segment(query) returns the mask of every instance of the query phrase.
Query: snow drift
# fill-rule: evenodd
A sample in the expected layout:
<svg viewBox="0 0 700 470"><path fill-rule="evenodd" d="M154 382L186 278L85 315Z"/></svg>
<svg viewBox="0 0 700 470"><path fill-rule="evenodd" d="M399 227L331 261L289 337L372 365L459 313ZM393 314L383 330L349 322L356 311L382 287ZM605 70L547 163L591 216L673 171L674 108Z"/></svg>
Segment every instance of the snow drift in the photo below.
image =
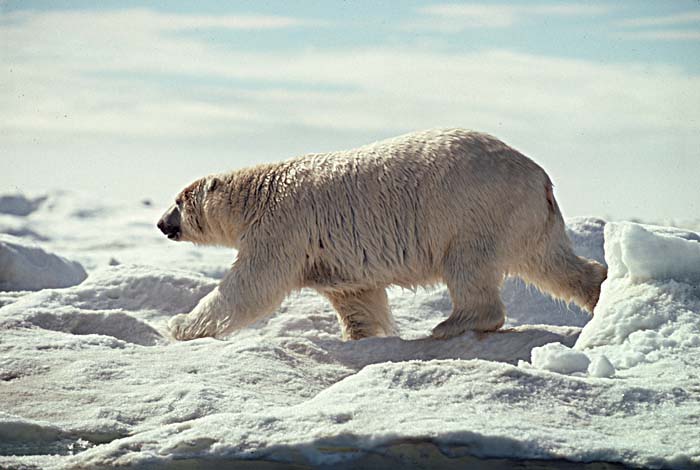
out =
<svg viewBox="0 0 700 470"><path fill-rule="evenodd" d="M700 345L700 236L696 233L677 229L625 223L611 224L605 227L605 249L609 257L609 277L593 318L583 330L575 348L580 350L601 352L609 356L618 367L630 367L640 363L657 364L692 356Z"/></svg>
<svg viewBox="0 0 700 470"><path fill-rule="evenodd" d="M0 195L0 214L7 214L19 216L26 216L37 210L42 203L46 200L46 196L41 196L34 198L29 198L20 194L9 194L5 195Z"/></svg>
<svg viewBox="0 0 700 470"><path fill-rule="evenodd" d="M45 288L55 288L72 286L83 281L87 275L81 264L47 252L36 245L23 239L8 235L0 234L0 290L39 290Z"/></svg>
<svg viewBox="0 0 700 470"><path fill-rule="evenodd" d="M7 295L0 311L0 438L0 467L103 468L120 465L215 465L218 460L258 461L350 467L359 464L406 466L463 464L473 458L526 459L579 462L601 461L657 468L695 468L700 465L700 313L698 234L675 229L586 219L569 220L569 233L579 254L606 261L611 271L592 320L578 309L555 302L516 280L508 280L502 292L510 314L506 330L481 337L471 334L441 342L427 338L431 328L451 311L445 288L414 292L396 289L389 296L402 337L342 342L331 306L310 290L289 297L275 315L231 336L227 341L203 339L182 343L170 341L164 328L171 315L187 311L216 284L215 278L231 260L231 254L164 243L152 233L157 214L149 207L108 207L75 216L81 204L65 196L51 197L34 213L3 222L41 232L44 224L60 215L67 225L46 244L60 253L75 253L91 272L87 280L73 287ZM116 228L118 220L124 232L119 246L108 248L110 233L89 228L95 223Z"/></svg>

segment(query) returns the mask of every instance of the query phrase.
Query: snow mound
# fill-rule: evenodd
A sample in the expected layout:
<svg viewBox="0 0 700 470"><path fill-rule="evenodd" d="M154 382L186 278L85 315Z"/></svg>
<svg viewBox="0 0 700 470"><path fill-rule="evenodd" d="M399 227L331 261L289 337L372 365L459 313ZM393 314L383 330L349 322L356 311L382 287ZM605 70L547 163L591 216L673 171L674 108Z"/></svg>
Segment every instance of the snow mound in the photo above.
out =
<svg viewBox="0 0 700 470"><path fill-rule="evenodd" d="M170 315L188 311L215 286L215 281L200 275L176 270L165 271L152 267L122 265L98 270L81 284L67 289L41 291L26 296L0 309L0 325L14 324L36 327L78 335L101 335L110 336L131 343L142 345L153 345L163 338L157 329L163 329L164 323Z"/></svg>
<svg viewBox="0 0 700 470"><path fill-rule="evenodd" d="M453 468L465 458L494 458L502 460L464 464L476 467L512 458L504 466L528 466L522 459L551 459L532 462L533 467L553 468L559 463L618 468L612 462L651 468L697 468L700 464L700 429L697 425L700 351L700 296L694 264L698 235L693 232L584 218L569 220L567 230L578 254L607 262L611 271L592 321L587 313L553 300L517 280L509 280L502 291L510 321L504 330L482 336L471 333L442 342L429 338L431 328L452 311L447 289L389 290L389 300L402 336L342 342L334 311L325 299L307 289L288 297L277 312L223 341L207 338L186 342L170 342L164 328L171 316L189 311L216 283L212 276L226 269L234 255L229 250L211 251L165 240L153 226L160 210L140 204L113 207L100 200L55 194L29 216L1 215L0 223L29 235L52 229L45 246L85 263L91 275L78 286L34 292L0 292L0 410L0 454L0 467L63 468L269 466L280 465L393 468Z"/></svg>
<svg viewBox="0 0 700 470"><path fill-rule="evenodd" d="M531 350L531 359L530 363L523 360L518 361L518 367L529 369L537 369L544 370L560 374L595 377L598 378L609 378L615 375L615 368L607 357L602 354L594 354L590 355L573 349L567 344L563 344L559 342L551 342L542 346L534 347Z"/></svg>
<svg viewBox="0 0 700 470"><path fill-rule="evenodd" d="M62 455L70 455L90 447L90 442L74 437L57 427L44 422L23 419L4 413L0 411L0 455L34 455L38 453Z"/></svg>
<svg viewBox="0 0 700 470"><path fill-rule="evenodd" d="M550 343L540 347L532 349L531 356L531 363L533 367L564 374L569 374L586 372L591 361L585 354L571 349L561 344L562 343Z"/></svg>
<svg viewBox="0 0 700 470"><path fill-rule="evenodd" d="M0 216L0 233L13 236L19 238L28 238L35 242L46 242L51 240L46 236L29 227L28 220L24 217Z"/></svg>
<svg viewBox="0 0 700 470"><path fill-rule="evenodd" d="M616 223L609 226L606 232L606 252L610 253L609 258L610 278L629 278L633 281L640 282L654 280L700 281L700 236L695 233L668 227L645 226L632 223Z"/></svg>
<svg viewBox="0 0 700 470"><path fill-rule="evenodd" d="M611 389L611 384L517 368L510 365L478 360L441 360L374 364L336 381L309 399L284 406L257 407L253 401L240 410L211 413L185 422L172 423L87 450L69 461L84 467L146 465L156 459L166 463L171 459L198 459L216 466L217 460L281 462L290 465L350 468L365 454L383 454L387 447L404 443L430 442L438 446L442 453L453 459L468 455L484 458L557 459L592 462L603 459L621 461L640 466L692 468L698 457L692 448L685 453L661 439L682 412L686 412L695 404L688 394L674 389L657 390L640 387ZM680 411L649 420L649 409L657 409L665 404L673 404ZM407 468L433 468L424 456ZM613 432L621 426L634 432ZM671 456L668 461L658 455Z"/></svg>
<svg viewBox="0 0 700 470"><path fill-rule="evenodd" d="M700 239L696 233L676 229L625 223L608 223L605 229L605 250L610 273L604 284L594 317L583 330L575 346L577 350L603 352L617 368L629 368L641 363L659 363L662 359L686 355L700 347Z"/></svg>
<svg viewBox="0 0 700 470"><path fill-rule="evenodd" d="M31 325L45 329L63 332L75 335L98 335L111 336L122 341L140 345L153 345L163 338L160 333L148 324L122 312L93 312L87 313L79 311L55 313L38 313L28 316L26 320Z"/></svg>
<svg viewBox="0 0 700 470"><path fill-rule="evenodd" d="M48 252L38 246L16 237L9 235L0 234L0 290L37 290L45 288L58 288L72 286L83 281L87 275L81 264Z"/></svg>
<svg viewBox="0 0 700 470"><path fill-rule="evenodd" d="M140 201L127 203L96 198L92 195L59 190L48 192L36 209L25 215L17 215L15 210L7 214L0 213L0 232L40 242L42 247L79 262L89 271L112 264L116 261L123 264L139 264L162 265L166 259L169 266L178 267L220 278L228 270L235 254L231 249L195 246L190 244L177 244L165 238L155 225L167 203L147 205ZM9 200L12 196L0 196Z"/></svg>
<svg viewBox="0 0 700 470"><path fill-rule="evenodd" d="M603 355L595 355L590 361L590 363L587 369L587 373L592 377L605 378L609 378L615 375L615 369L613 365L607 357Z"/></svg>
<svg viewBox="0 0 700 470"><path fill-rule="evenodd" d="M5 195L0 195L0 214L6 214L18 216L26 216L37 210L40 206L47 198L46 196L42 196L34 198L28 198L25 196L18 194L7 194Z"/></svg>
<svg viewBox="0 0 700 470"><path fill-rule="evenodd" d="M0 411L0 442L17 441L50 441L55 440L61 437L62 432L58 427L47 424L24 420Z"/></svg>
<svg viewBox="0 0 700 470"><path fill-rule="evenodd" d="M80 308L114 309L116 308L134 311L152 310L165 314L171 314L191 311L200 299L216 286L216 281L199 274L177 269L168 269L136 265L117 265L100 269L91 274L81 287L66 293L75 297L63 301Z"/></svg>
<svg viewBox="0 0 700 470"><path fill-rule="evenodd" d="M605 264L604 239L604 228L607 222L599 218L587 217L574 217L566 220L566 232L571 241L575 251L579 255Z"/></svg>

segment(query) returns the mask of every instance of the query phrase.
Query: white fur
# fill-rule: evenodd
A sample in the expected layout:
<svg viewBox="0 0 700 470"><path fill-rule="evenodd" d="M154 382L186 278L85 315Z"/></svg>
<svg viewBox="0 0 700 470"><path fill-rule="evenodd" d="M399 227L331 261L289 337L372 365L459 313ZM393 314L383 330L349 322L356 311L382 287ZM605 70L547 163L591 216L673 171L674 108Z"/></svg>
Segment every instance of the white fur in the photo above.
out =
<svg viewBox="0 0 700 470"><path fill-rule="evenodd" d="M492 136L458 129L417 132L350 151L308 155L278 163L264 165L200 179L182 192L182 240L238 248L238 258L217 289L201 300L191 313L173 318L170 325L175 339L226 335L272 312L291 291L304 287L313 287L328 298L337 311L344 338L356 339L369 336L397 334L383 289L392 284L411 287L445 281L455 305L451 316L432 331L435 338L448 338L469 330L490 331L500 328L506 316L498 293L504 275L516 274L560 298L593 311L606 270L600 264L575 256L565 233L563 220L552 194L550 179L537 164Z"/></svg>

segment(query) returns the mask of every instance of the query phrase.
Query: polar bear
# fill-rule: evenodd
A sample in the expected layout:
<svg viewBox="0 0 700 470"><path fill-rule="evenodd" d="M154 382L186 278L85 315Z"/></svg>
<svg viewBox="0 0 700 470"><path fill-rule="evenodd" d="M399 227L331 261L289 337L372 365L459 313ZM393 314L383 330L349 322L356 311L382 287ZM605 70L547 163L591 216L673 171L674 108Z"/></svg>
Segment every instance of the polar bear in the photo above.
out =
<svg viewBox="0 0 700 470"><path fill-rule="evenodd" d="M185 188L156 225L172 240L230 247L238 250L237 258L218 286L188 314L175 315L168 324L175 339L186 340L207 336L222 337L273 312L290 292L305 287L313 288L328 299L337 312L344 340L397 334L387 299L386 286L395 285L411 288L445 282L454 305L450 316L433 328L432 337L442 340L470 331L487 332L501 328L506 313L498 292L505 275L517 275L561 300L572 301L592 313L608 271L601 264L575 255L565 231L565 224L554 197L551 182L542 167L491 135L460 129L444 129L413 133L348 151L314 154L202 178Z"/></svg>

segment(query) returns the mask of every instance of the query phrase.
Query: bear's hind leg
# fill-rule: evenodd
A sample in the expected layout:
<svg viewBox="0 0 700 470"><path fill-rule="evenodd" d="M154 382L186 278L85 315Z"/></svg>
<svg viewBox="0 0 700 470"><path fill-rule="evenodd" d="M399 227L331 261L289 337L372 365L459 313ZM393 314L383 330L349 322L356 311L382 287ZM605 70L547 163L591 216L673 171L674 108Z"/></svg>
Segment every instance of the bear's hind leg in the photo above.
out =
<svg viewBox="0 0 700 470"><path fill-rule="evenodd" d="M342 332L342 336L344 340L350 339L354 340L374 336L391 336L396 334L396 327L390 311L385 288L377 288L354 291L332 291L323 293L330 301L337 313Z"/></svg>
<svg viewBox="0 0 700 470"><path fill-rule="evenodd" d="M601 285L607 276L607 268L600 263L576 255L567 243L562 243L561 245L542 255L533 259L519 270L519 274L527 281L536 285L544 291L567 302L574 302L592 314L600 295Z"/></svg>
<svg viewBox="0 0 700 470"><path fill-rule="evenodd" d="M431 336L436 339L448 339L462 334L468 331L486 332L498 330L503 324L505 320L505 308L500 297L500 288L503 278L503 273L498 269L495 261L487 254L489 250L473 250L468 248L462 250L454 249L446 256L443 275L453 303L453 310L450 316L434 328ZM471 252L476 255L470 257Z"/></svg>

